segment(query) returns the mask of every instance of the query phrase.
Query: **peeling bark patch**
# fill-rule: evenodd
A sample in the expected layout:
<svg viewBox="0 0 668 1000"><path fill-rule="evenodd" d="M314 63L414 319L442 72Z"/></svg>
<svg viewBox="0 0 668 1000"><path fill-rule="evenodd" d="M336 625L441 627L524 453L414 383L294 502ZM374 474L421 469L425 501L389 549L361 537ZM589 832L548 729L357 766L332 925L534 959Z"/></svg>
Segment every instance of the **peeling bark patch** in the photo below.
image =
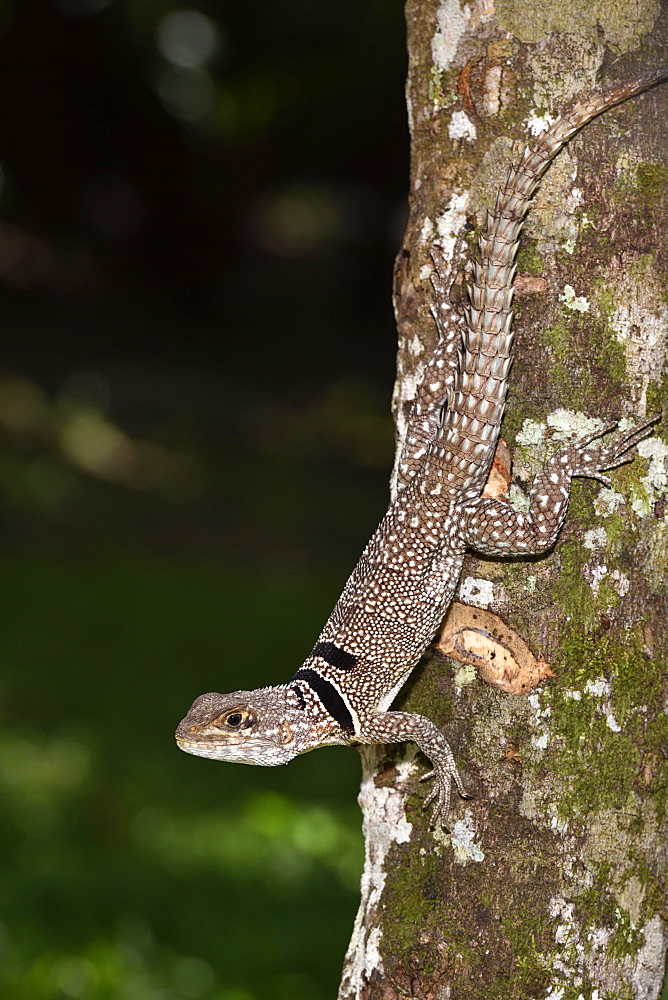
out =
<svg viewBox="0 0 668 1000"><path fill-rule="evenodd" d="M500 437L497 445L491 469L482 495L488 498L498 498L506 496L510 485L512 460L510 450L506 441Z"/></svg>
<svg viewBox="0 0 668 1000"><path fill-rule="evenodd" d="M516 298L520 298L525 296L543 293L547 288L547 280L540 276L523 275L521 274L516 277L514 286Z"/></svg>
<svg viewBox="0 0 668 1000"><path fill-rule="evenodd" d="M482 680L491 686L512 694L525 694L547 678L555 676L548 663L535 657L523 639L509 628L502 619L488 611L478 609L456 602L451 607L435 646L442 654L476 667Z"/></svg>

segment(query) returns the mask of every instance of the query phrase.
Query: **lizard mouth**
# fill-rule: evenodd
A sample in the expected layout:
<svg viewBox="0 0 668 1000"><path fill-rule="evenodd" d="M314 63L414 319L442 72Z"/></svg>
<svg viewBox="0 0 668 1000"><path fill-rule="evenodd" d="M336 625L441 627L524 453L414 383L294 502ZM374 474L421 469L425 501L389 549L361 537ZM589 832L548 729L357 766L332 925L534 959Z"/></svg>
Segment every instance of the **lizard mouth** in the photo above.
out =
<svg viewBox="0 0 668 1000"><path fill-rule="evenodd" d="M185 752L193 755L222 760L230 759L235 760L242 760L248 757L247 749L248 743L241 738L221 739L214 741L204 739L196 740L176 737L177 746Z"/></svg>
<svg viewBox="0 0 668 1000"><path fill-rule="evenodd" d="M227 746L230 745L240 745L246 741L240 737L220 738L217 741L207 737L196 738L177 736L175 738L177 743L187 745Z"/></svg>
<svg viewBox="0 0 668 1000"><path fill-rule="evenodd" d="M185 738L177 736L176 743L181 750L194 755L211 757L220 755L224 759L225 751L248 746L248 741L238 737L225 738L214 740L204 738L200 739Z"/></svg>
<svg viewBox="0 0 668 1000"><path fill-rule="evenodd" d="M229 747L264 747L268 748L283 747L293 742L294 734L289 723L284 720L275 739L269 736L260 736L247 729L239 732L224 733L216 732L215 735L204 733L196 735L189 731L185 733L179 729L175 734L175 739L179 747L187 752L198 754L203 752L202 748L208 748L212 750L222 750Z"/></svg>
<svg viewBox="0 0 668 1000"><path fill-rule="evenodd" d="M204 739L197 740L187 739L177 736L176 740L178 748L189 754L216 760L248 764L273 765L285 763L294 756L294 751L290 752L283 744L267 739L250 741L238 738L212 741Z"/></svg>

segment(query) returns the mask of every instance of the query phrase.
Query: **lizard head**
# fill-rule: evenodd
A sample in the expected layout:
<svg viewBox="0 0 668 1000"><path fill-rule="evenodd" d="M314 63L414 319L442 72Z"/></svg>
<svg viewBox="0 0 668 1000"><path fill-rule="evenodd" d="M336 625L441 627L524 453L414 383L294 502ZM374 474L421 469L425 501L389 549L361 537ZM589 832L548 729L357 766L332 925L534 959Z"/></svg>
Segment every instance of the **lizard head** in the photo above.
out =
<svg viewBox="0 0 668 1000"><path fill-rule="evenodd" d="M299 753L294 728L288 721L289 707L285 688L273 687L224 695L217 693L203 694L195 700L186 716L178 726L175 736L178 747L190 754L221 760L268 766L286 763Z"/></svg>

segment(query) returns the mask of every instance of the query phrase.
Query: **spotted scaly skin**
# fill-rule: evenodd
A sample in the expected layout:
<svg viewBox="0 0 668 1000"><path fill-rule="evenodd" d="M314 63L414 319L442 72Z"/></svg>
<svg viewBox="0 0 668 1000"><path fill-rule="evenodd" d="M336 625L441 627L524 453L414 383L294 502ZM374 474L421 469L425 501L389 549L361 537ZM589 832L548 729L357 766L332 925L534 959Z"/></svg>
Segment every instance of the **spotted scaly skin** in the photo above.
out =
<svg viewBox="0 0 668 1000"><path fill-rule="evenodd" d="M627 453L650 432L651 421L591 448L587 446L616 426L564 448L552 457L532 484L529 514L518 513L503 501L481 497L494 454L505 402L510 361L514 261L524 217L545 170L566 142L596 115L668 77L668 65L656 71L575 104L526 150L518 166L511 167L480 240L481 261L476 264L463 318L453 310L448 298L452 266L435 247L433 283L439 343L426 368L410 414L405 441L395 469L396 496L348 581L313 650L288 684L251 691L203 694L194 703L176 731L178 747L189 753L216 759L263 765L284 764L299 754L325 745L415 742L433 764L434 787L424 806L434 801L432 822L445 822L453 781L461 797L467 796L448 743L433 723L424 716L388 709L435 633L454 595L467 547L485 555L512 556L542 553L554 545L566 513L572 477L585 476L608 482L603 472L631 459Z"/></svg>

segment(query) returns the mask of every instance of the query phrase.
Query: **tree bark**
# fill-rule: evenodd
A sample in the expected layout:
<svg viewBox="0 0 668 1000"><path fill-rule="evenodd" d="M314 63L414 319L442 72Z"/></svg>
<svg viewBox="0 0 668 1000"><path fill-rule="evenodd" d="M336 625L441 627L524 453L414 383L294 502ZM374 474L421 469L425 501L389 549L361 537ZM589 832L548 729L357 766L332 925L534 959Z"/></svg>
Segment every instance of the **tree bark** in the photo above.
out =
<svg viewBox="0 0 668 1000"><path fill-rule="evenodd" d="M417 781L427 765L412 746L364 748L362 794L366 851L361 903L344 969L339 1000L416 997L461 1000L655 1000L661 994L668 937L666 895L668 749L666 653L668 649L666 447L668 292L668 128L668 84L606 113L577 136L553 163L532 206L518 256L514 362L502 433L513 453L511 501L521 503L535 472L562 441L614 420L664 413L664 421L640 447L635 461L611 473L612 489L591 480L576 480L565 526L554 551L544 558L498 562L467 557L454 618L396 702L398 708L430 716L447 734L474 800L455 802L450 818L452 834L431 831L421 805L429 789ZM412 142L410 218L394 276L400 348L395 402L399 440L422 366L437 338L430 314L430 248L435 240L454 254L452 233L481 223L511 160L519 158L535 119L605 86L665 62L666 15L653 0L598 3L591 0L473 0L407 0L409 61L407 99ZM499 684L498 658L515 674L510 684ZM477 629L464 603L479 609L484 627ZM488 659L485 684L471 664ZM463 295L458 279L451 297Z"/></svg>

